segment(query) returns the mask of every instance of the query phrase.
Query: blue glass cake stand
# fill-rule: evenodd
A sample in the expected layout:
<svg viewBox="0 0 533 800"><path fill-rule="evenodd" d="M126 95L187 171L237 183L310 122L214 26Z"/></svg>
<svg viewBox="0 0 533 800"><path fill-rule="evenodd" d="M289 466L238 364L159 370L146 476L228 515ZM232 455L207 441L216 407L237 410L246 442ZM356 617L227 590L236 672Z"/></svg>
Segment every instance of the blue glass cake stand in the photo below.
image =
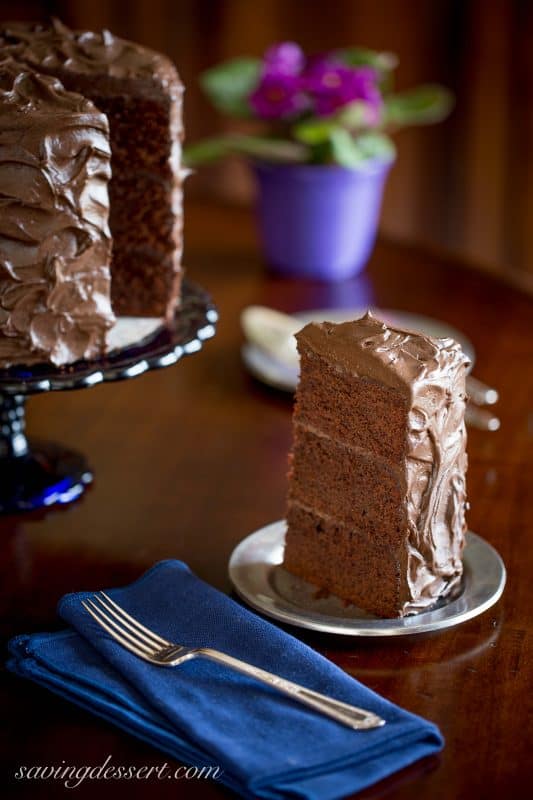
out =
<svg viewBox="0 0 533 800"><path fill-rule="evenodd" d="M67 504L78 498L94 477L83 455L54 443L28 440L25 435L25 405L28 395L46 392L89 388L104 382L130 379L148 371L172 365L185 356L198 352L205 341L215 335L218 313L209 296L203 289L188 281L184 281L181 305L171 325L158 327L154 332L138 342L113 350L99 360L80 361L66 367L56 368L48 364L41 364L30 367L18 366L0 371L0 515L33 510L58 504Z"/></svg>

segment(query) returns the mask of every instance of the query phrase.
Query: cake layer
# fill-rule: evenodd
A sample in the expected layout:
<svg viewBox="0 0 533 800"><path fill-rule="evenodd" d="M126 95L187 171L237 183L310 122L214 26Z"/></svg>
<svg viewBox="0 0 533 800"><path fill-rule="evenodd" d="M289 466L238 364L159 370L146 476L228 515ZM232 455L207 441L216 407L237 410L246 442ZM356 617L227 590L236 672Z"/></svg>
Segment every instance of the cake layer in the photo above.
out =
<svg viewBox="0 0 533 800"><path fill-rule="evenodd" d="M460 582L465 525L466 434L464 424L466 359L456 342L392 328L368 315L352 323L311 323L296 335L301 359L301 371L294 412L294 440L289 478L289 505L285 563L287 569L373 612L393 616L419 612L450 592ZM381 591L387 592L387 609L375 602ZM390 579L391 559L398 574ZM360 576L366 571L369 577L365 583ZM309 517L315 518L314 530Z"/></svg>
<svg viewBox="0 0 533 800"><path fill-rule="evenodd" d="M331 519L320 515L294 502L289 502L287 521L291 535L287 537L283 564L287 570L322 589L330 592L378 616L395 617L400 615L405 601L405 580L401 581L406 569L406 553L388 546L385 540L374 537L355 529L351 529Z"/></svg>
<svg viewBox="0 0 533 800"><path fill-rule="evenodd" d="M113 307L121 309L122 313L129 316L145 316L147 312L147 298L150 298L150 316L165 317L173 308L167 304L169 295L178 296L181 283L181 273L175 273L173 269L173 258L171 254L164 260L160 254L149 249L138 248L120 252L114 260L115 270L111 287Z"/></svg>
<svg viewBox="0 0 533 800"><path fill-rule="evenodd" d="M336 440L377 455L399 464L406 454L406 418L407 406L405 396L395 388L388 387L375 381L344 372L330 364L326 359L314 353L304 344L301 349L301 377L294 414L295 420L318 429Z"/></svg>
<svg viewBox="0 0 533 800"><path fill-rule="evenodd" d="M181 273L182 229L182 202L181 175L179 169L179 149L176 155L178 164L172 156L174 150L179 144L182 129L172 130L169 120L174 113L171 100L155 89L153 100L142 97L132 98L94 96L95 103L107 114L110 125L113 176L110 185L110 225L113 238L112 299L114 310L122 315L172 316L179 293Z"/></svg>
<svg viewBox="0 0 533 800"><path fill-rule="evenodd" d="M313 509L319 514L333 517L337 521L364 531L376 541L379 548L385 540L393 547L406 536L407 522L405 503L405 483L400 470L389 462L353 448L310 430L297 423L294 427L294 442L290 473L289 500L297 500Z"/></svg>
<svg viewBox="0 0 533 800"><path fill-rule="evenodd" d="M51 361L57 366L100 356L105 348L105 337L114 320L110 304L110 271L111 242L108 225L108 200L107 185L110 175L110 155L107 119L90 102L79 95L66 91L56 79L21 69L19 64L8 60L0 63L0 198L2 209L0 220L0 367Z"/></svg>

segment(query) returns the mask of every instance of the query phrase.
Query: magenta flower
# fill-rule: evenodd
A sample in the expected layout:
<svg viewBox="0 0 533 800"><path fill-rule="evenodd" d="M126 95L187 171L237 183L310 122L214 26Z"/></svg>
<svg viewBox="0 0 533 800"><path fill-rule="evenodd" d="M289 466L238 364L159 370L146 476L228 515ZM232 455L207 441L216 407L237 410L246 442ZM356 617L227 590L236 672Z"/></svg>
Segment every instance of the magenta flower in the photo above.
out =
<svg viewBox="0 0 533 800"><path fill-rule="evenodd" d="M369 67L361 67L353 68L339 62L326 59L313 63L303 76L304 85L314 100L317 116L328 116L344 106L359 100L367 106L367 124L376 124L379 120L382 104L382 98L377 84L375 71Z"/></svg>
<svg viewBox="0 0 533 800"><path fill-rule="evenodd" d="M263 60L263 75L270 74L289 75L296 76L302 71L305 61L305 57L301 48L295 42L283 42L274 45L269 48L264 55Z"/></svg>
<svg viewBox="0 0 533 800"><path fill-rule="evenodd" d="M264 119L285 119L293 117L299 114L307 107L308 103L299 78L288 74L266 73L257 87L249 97L250 106L258 116Z"/></svg>
<svg viewBox="0 0 533 800"><path fill-rule="evenodd" d="M251 108L258 117L269 120L294 118L306 111L311 111L320 117L329 116L342 107L358 101L361 107L362 121L365 125L377 124L380 118L382 102L375 71L369 67L350 67L332 54L317 55L307 60L301 48L293 42L281 42L268 49L263 58L260 82L248 99Z"/></svg>

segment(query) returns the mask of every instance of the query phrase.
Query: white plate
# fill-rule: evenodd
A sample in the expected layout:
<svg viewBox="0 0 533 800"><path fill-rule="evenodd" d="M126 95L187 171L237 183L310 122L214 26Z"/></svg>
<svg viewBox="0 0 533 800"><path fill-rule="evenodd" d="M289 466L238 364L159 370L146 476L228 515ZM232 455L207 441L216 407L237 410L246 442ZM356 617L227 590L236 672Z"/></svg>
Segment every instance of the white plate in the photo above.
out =
<svg viewBox="0 0 533 800"><path fill-rule="evenodd" d="M241 354L245 365L254 377L269 385L282 391L293 392L296 388L298 377L298 370L273 357L254 344L247 343L242 346ZM472 343L462 332L442 321L413 313L388 309L373 309L372 313L377 317L393 325L411 330L418 330L428 335L442 338L449 337L459 342L473 365L475 358L475 352ZM316 321L344 322L356 319L364 315L368 309L321 309L292 314L302 322L302 327L309 322Z"/></svg>
<svg viewBox="0 0 533 800"><path fill-rule="evenodd" d="M501 596L506 582L506 572L502 559L493 547L476 534L468 531L464 553L464 573L462 590L459 596L422 613L404 618L382 619L369 614L352 605L346 605L336 597L317 598L317 588L290 574L282 566L286 522L281 520L264 527L244 539L233 551L229 564L229 577L237 593L253 608L284 623L319 631L352 636L394 636L428 632L457 625L481 614L495 604Z"/></svg>
<svg viewBox="0 0 533 800"><path fill-rule="evenodd" d="M164 322L161 318L141 317L118 317L113 327L108 331L106 339L108 351L111 352L117 349L121 349L140 342L152 335L163 326Z"/></svg>
<svg viewBox="0 0 533 800"><path fill-rule="evenodd" d="M252 375L263 383L276 389L287 392L294 392L296 388L298 380L298 371L275 359L263 350L252 344L246 343L242 346L241 355L245 366Z"/></svg>

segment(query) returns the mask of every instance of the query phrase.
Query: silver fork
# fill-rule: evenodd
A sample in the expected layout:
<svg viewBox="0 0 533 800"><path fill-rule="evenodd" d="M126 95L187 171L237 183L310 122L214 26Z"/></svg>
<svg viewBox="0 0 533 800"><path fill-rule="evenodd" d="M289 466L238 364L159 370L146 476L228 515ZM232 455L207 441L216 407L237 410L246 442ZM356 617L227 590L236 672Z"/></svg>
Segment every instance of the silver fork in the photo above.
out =
<svg viewBox="0 0 533 800"><path fill-rule="evenodd" d="M376 728L386 724L384 720L372 712L336 700L295 683L217 650L205 647L189 648L166 640L143 625L125 611L103 591L84 601L82 605L95 621L113 638L132 653L154 665L166 667L174 667L196 657L203 657L221 664L262 682L272 687L294 699L353 729L360 730Z"/></svg>

